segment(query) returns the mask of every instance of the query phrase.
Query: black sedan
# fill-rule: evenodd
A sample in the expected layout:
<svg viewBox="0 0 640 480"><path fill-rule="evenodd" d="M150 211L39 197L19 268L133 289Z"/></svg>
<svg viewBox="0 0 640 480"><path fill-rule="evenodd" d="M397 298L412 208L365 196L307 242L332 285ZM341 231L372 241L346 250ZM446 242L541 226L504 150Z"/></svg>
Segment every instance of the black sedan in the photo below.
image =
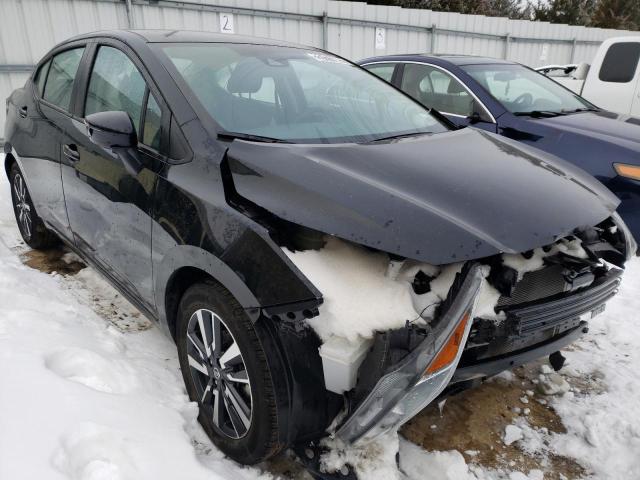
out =
<svg viewBox="0 0 640 480"><path fill-rule="evenodd" d="M398 55L369 58L358 63L395 85L426 106L438 110L458 126L472 125L533 146L575 164L597 178L619 197L622 202L618 210L636 238L640 238L640 119L602 110L578 95L543 75L518 63L492 58L458 55Z"/></svg>
<svg viewBox="0 0 640 480"><path fill-rule="evenodd" d="M586 173L558 159L505 138L473 129L460 130L367 71L327 52L268 40L192 32L162 31L114 31L83 35L62 43L45 55L24 87L16 90L7 101L5 168L11 183L14 212L25 243L42 249L60 240L78 253L175 340L188 396L200 406L199 422L223 452L243 463L256 463L288 447L324 437L329 426L346 442L364 441L397 428L442 393L470 385L504 369L555 352L587 331L587 323L615 293L626 261L637 247L616 210L619 200ZM359 278L338 291L330 286L355 271ZM327 280L317 269L334 268Z"/></svg>

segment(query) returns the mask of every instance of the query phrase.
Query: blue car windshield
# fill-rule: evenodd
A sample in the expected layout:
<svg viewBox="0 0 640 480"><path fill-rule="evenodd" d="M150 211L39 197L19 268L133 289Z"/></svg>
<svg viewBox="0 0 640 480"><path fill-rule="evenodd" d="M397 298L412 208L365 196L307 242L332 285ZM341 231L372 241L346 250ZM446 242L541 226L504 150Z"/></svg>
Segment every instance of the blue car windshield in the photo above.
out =
<svg viewBox="0 0 640 480"><path fill-rule="evenodd" d="M461 67L479 83L499 102L511 113L543 112L564 113L595 108L591 103L545 76L518 64L476 64Z"/></svg>
<svg viewBox="0 0 640 480"><path fill-rule="evenodd" d="M220 43L176 43L160 44L157 48L167 56L175 70L173 74L189 99L194 98L224 131L293 142L316 143L367 142L397 136L443 132L449 129L422 106L374 75L335 56L323 52L299 48L246 44Z"/></svg>

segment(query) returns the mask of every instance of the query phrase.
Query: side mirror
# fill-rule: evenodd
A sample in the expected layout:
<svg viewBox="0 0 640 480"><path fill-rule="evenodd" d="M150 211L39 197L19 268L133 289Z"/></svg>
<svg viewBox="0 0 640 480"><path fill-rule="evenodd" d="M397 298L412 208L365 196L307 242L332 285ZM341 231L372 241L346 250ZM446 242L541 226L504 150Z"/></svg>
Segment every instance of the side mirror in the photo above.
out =
<svg viewBox="0 0 640 480"><path fill-rule="evenodd" d="M480 114L476 111L477 112L473 112L469 117L468 115L469 122L470 124L474 124L479 122L482 120Z"/></svg>
<svg viewBox="0 0 640 480"><path fill-rule="evenodd" d="M131 119L127 113L122 111L106 111L88 115L85 119L85 124L87 128L88 134L92 142L101 147L109 149L118 148L131 148L137 146L137 137L134 125Z"/></svg>
<svg viewBox="0 0 640 480"><path fill-rule="evenodd" d="M578 64L573 73L572 77L578 80L585 80L588 74L590 69L590 65L586 63L582 62L583 63Z"/></svg>

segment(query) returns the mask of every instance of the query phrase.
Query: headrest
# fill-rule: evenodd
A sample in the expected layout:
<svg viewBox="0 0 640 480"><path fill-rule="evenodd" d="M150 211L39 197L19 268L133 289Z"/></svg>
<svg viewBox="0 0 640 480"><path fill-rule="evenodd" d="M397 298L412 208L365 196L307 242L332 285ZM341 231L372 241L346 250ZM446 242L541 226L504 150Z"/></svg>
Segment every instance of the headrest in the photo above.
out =
<svg viewBox="0 0 640 480"><path fill-rule="evenodd" d="M263 79L268 70L268 66L259 60L254 58L248 58L238 63L229 77L227 84L227 91L231 93L255 93L259 91L262 85Z"/></svg>
<svg viewBox="0 0 640 480"><path fill-rule="evenodd" d="M451 79L448 86L447 93L452 94L456 94L465 93L466 91L464 87L458 82L452 79Z"/></svg>

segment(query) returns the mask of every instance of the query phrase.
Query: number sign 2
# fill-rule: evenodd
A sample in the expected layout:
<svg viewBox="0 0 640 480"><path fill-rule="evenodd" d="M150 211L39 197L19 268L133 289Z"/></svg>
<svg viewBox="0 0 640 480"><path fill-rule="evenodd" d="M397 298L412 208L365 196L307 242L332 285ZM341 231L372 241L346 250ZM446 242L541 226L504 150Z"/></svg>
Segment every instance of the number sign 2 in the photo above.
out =
<svg viewBox="0 0 640 480"><path fill-rule="evenodd" d="M220 33L227 33L231 34L235 33L234 24L234 19L233 14L227 13L219 13L220 27Z"/></svg>

